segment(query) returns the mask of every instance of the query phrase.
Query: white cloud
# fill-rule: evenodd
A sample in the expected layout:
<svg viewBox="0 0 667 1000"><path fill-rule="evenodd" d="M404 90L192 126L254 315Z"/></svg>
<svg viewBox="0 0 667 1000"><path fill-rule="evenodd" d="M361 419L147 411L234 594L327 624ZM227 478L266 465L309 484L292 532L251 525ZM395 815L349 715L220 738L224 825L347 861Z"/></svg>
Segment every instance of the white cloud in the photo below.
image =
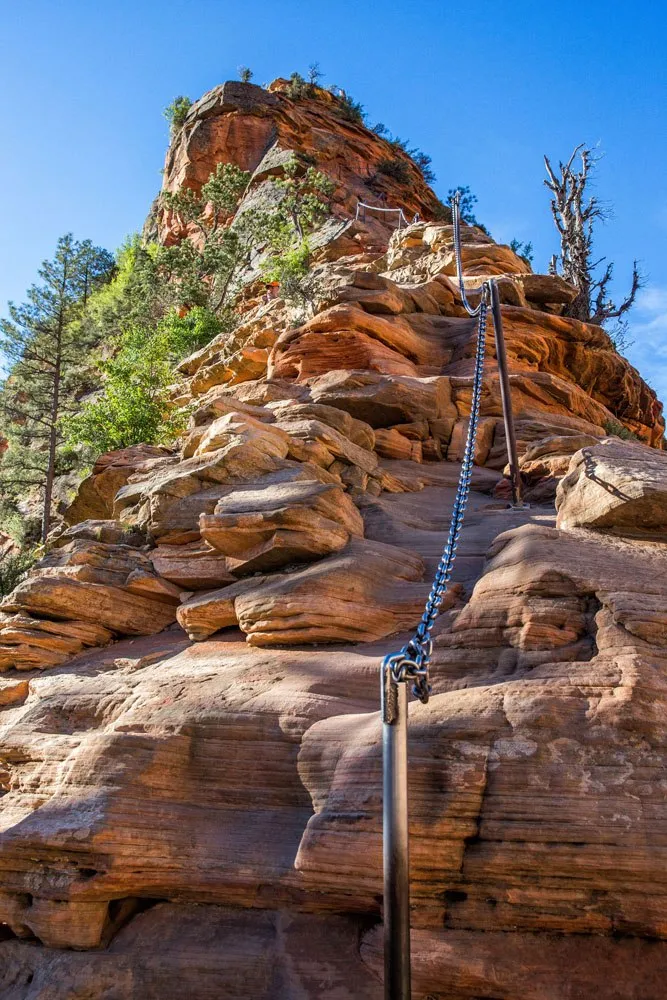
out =
<svg viewBox="0 0 667 1000"><path fill-rule="evenodd" d="M667 288L663 288L656 286L648 286L641 289L638 294L635 306L635 311L649 314L662 313L667 314Z"/></svg>
<svg viewBox="0 0 667 1000"><path fill-rule="evenodd" d="M628 358L638 369L640 373L655 390L661 400L667 401L667 287L655 286L646 286L638 295L635 307L630 315L629 326L629 334L634 343L627 351Z"/></svg>

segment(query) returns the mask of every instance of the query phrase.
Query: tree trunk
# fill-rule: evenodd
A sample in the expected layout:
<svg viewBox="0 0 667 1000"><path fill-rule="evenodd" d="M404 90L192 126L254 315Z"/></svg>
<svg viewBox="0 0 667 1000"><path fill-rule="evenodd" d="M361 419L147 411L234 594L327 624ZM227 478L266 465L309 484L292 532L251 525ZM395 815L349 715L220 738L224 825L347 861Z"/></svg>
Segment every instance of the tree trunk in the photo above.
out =
<svg viewBox="0 0 667 1000"><path fill-rule="evenodd" d="M54 364L49 433L49 452L45 484L41 537L43 544L47 539L51 522L51 507L55 474L57 443L57 427L60 403L60 390L62 359L62 343L65 320L65 301L68 276L66 263L64 265L61 286L61 296L56 335L56 353Z"/></svg>
<svg viewBox="0 0 667 1000"><path fill-rule="evenodd" d="M57 423L59 403L60 371L60 360L56 369L52 402L49 441L49 455L46 476L41 536L42 542L46 542L50 528L51 518L51 507L55 474L56 449L57 445Z"/></svg>

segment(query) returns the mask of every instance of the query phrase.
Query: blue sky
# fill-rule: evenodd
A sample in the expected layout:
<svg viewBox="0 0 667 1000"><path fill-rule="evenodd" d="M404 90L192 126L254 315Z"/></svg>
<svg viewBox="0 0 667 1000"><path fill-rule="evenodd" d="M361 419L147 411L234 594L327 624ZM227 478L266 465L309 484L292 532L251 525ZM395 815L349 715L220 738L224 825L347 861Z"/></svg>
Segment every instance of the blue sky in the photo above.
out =
<svg viewBox="0 0 667 1000"><path fill-rule="evenodd" d="M515 237L534 242L536 270L543 270L557 244L543 184L542 153L563 159L578 142L599 143L604 156L599 166L596 193L614 208L614 217L598 233L598 252L616 262L616 288L620 296L629 281L633 257L638 257L648 280L630 324L636 342L627 354L662 397L667 399L667 111L666 6L653 3L611 4L595 0L546 4L516 0L512 3L427 0L380 5L355 2L266 2L115 0L112 4L3 0L0 4L0 92L3 96L0 166L0 311L10 297L20 301L42 258L50 255L59 235L70 230L112 249L141 225L158 187L168 133L161 111L177 93L194 97L235 74L240 63L251 67L259 84L319 61L327 82L341 85L365 105L370 116L432 155L438 193L468 183L478 197L478 216L501 242Z"/></svg>

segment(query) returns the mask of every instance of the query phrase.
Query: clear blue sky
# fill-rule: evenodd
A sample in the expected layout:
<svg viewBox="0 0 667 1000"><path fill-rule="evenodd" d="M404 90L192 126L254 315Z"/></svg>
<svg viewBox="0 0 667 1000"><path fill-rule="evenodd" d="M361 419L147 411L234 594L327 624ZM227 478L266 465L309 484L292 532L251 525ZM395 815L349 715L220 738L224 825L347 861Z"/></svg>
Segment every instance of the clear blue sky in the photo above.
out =
<svg viewBox="0 0 667 1000"><path fill-rule="evenodd" d="M564 158L578 142L599 143L605 154L598 171L597 194L614 206L614 218L599 231L599 253L615 260L618 293L626 288L634 255L640 259L649 283L632 315L635 345L628 354L651 384L667 399L667 61L664 56L667 10L663 4L562 0L558 3L434 0L391 3L330 2L197 0L192 2L53 0L1 0L0 5L0 91L3 101L0 165L0 311L10 297L20 301L42 258L51 255L57 237L68 230L112 249L142 224L159 184L168 131L160 112L177 93L195 97L235 74L240 63L251 67L259 84L319 61L327 83L338 83L364 104L370 116L432 155L439 194L465 183L479 196L478 214L498 240L532 240L541 271L557 246L543 183L542 153Z"/></svg>

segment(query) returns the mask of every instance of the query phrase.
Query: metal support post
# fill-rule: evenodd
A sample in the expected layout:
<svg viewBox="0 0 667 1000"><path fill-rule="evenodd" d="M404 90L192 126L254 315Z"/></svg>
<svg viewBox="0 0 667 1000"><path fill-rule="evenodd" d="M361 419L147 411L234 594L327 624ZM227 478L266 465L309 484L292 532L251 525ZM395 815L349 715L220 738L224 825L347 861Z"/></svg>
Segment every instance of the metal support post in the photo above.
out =
<svg viewBox="0 0 667 1000"><path fill-rule="evenodd" d="M384 1000L410 1000L410 907L408 817L407 748L408 685L405 681L397 683L388 664L382 667L383 769L383 854L384 878Z"/></svg>
<svg viewBox="0 0 667 1000"><path fill-rule="evenodd" d="M490 284L491 296L491 304L495 335L496 352L498 367L505 431L510 472L510 478L512 493L512 506L519 507L523 506L521 477L519 467L515 430L513 416L507 357L504 336L499 294L496 282L491 280Z"/></svg>

